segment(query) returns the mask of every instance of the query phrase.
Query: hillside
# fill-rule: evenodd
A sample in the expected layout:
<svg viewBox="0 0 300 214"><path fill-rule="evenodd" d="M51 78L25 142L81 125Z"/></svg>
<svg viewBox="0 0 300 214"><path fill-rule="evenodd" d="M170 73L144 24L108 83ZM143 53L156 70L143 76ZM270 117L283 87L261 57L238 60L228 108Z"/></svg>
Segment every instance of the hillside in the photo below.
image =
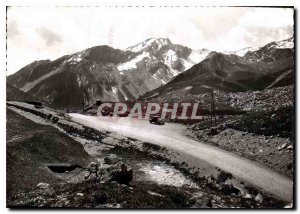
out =
<svg viewBox="0 0 300 214"><path fill-rule="evenodd" d="M129 48L125 51L116 49L106 46L101 46L93 47L71 55L63 56L53 61L48 60L36 61L28 65L6 79L9 83L23 91L47 101L57 108L66 109L75 109L82 108L82 103L91 104L98 100L111 101L122 101L135 99L143 94L156 88L168 82L177 75L200 61L210 52L206 49L195 51L189 48L180 45L172 44L169 39L149 39L139 44Z"/></svg>

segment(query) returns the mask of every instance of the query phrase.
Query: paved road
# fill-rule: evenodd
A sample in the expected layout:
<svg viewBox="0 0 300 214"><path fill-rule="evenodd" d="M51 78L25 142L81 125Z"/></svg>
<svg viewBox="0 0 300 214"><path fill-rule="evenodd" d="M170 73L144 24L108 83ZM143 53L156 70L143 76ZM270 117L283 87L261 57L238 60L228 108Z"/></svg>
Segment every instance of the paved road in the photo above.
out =
<svg viewBox="0 0 300 214"><path fill-rule="evenodd" d="M293 181L290 179L252 161L236 155L222 149L195 141L186 137L182 133L186 127L176 124L167 124L164 126L151 125L148 121L133 119L130 121L126 118L119 118L115 120L77 114L70 114L73 120L87 126L100 130L104 130L113 131L124 136L131 137L136 139L171 148L176 150L179 152L191 155L199 159L199 161L204 160L225 171L230 172L235 176L252 184L257 187L261 188L265 191L270 193L286 201L292 201L293 195Z"/></svg>

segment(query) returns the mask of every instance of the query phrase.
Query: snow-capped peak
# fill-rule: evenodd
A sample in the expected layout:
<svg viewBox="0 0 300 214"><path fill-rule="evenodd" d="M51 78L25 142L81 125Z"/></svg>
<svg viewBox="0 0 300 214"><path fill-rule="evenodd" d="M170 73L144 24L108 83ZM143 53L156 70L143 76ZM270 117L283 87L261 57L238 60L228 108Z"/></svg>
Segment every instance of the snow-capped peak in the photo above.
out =
<svg viewBox="0 0 300 214"><path fill-rule="evenodd" d="M233 54L241 57L245 56L246 53L250 51L252 52L258 50L259 48L246 47L235 51L228 51L222 52L227 55Z"/></svg>
<svg viewBox="0 0 300 214"><path fill-rule="evenodd" d="M280 49L289 49L294 48L294 38L292 37L288 39L275 42L276 44L275 48Z"/></svg>
<svg viewBox="0 0 300 214"><path fill-rule="evenodd" d="M272 48L279 49L292 49L294 46L294 39L292 36L291 38L284 40L273 42L266 45L268 49ZM222 53L229 55L230 54L238 55L236 56L244 57L247 52L253 52L258 50L262 47L254 48L250 47L246 47L235 51L226 51Z"/></svg>
<svg viewBox="0 0 300 214"><path fill-rule="evenodd" d="M133 46L127 48L126 50L134 52L139 52L144 50L150 47L151 46L157 49L159 49L164 46L167 45L172 44L170 40L166 38L152 38L145 40L145 41Z"/></svg>

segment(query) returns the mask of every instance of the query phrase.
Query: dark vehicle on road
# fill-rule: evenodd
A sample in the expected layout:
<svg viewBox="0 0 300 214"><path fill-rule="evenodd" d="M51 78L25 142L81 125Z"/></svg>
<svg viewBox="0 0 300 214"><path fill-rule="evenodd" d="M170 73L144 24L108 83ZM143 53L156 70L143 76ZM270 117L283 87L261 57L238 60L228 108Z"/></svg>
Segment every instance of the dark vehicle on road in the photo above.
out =
<svg viewBox="0 0 300 214"><path fill-rule="evenodd" d="M152 124L160 125L164 125L165 124L164 120L157 116L154 116L150 118L149 122Z"/></svg>

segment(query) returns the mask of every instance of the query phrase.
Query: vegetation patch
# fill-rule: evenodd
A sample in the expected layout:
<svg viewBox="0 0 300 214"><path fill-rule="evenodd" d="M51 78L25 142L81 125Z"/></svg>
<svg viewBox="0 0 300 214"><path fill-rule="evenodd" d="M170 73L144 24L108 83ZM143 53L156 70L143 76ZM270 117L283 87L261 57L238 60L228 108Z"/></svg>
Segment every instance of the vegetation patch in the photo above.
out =
<svg viewBox="0 0 300 214"><path fill-rule="evenodd" d="M267 136L276 135L280 137L288 137L293 140L294 138L294 107L283 107L273 111L251 111L246 114L243 114L236 122L229 125L229 127L238 130Z"/></svg>

